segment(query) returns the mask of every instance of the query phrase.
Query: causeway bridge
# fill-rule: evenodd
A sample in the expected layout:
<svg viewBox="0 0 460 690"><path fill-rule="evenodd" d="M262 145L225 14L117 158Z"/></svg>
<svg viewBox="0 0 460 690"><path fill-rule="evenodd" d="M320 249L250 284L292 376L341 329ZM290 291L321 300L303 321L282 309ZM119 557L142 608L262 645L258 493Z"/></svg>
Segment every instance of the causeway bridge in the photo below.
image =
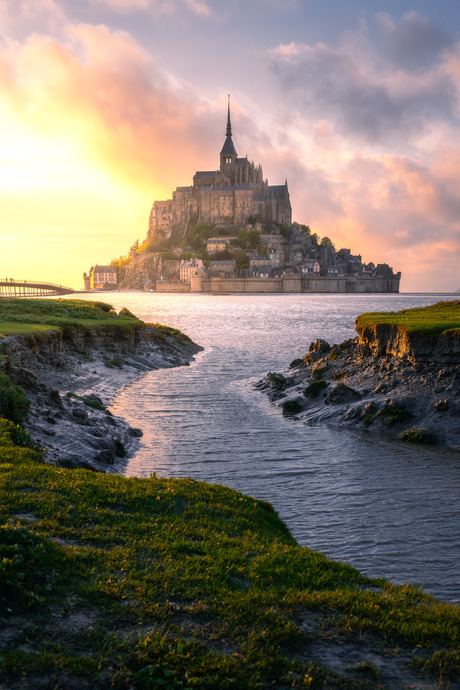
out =
<svg viewBox="0 0 460 690"><path fill-rule="evenodd" d="M11 279L0 279L0 298L11 297L31 297L44 296L51 297L61 295L75 293L73 289L61 285L57 285L40 281L17 280Z"/></svg>

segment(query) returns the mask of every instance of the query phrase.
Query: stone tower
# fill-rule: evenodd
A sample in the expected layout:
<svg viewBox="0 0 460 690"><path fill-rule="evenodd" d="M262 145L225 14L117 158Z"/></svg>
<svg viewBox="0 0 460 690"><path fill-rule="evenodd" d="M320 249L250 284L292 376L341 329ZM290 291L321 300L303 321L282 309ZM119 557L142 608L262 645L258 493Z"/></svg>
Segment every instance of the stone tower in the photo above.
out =
<svg viewBox="0 0 460 690"><path fill-rule="evenodd" d="M228 97L228 113L226 134L226 138L220 154L220 171L229 177L232 183L234 179L235 169L237 158L237 152L232 140L232 135L230 113L230 94Z"/></svg>

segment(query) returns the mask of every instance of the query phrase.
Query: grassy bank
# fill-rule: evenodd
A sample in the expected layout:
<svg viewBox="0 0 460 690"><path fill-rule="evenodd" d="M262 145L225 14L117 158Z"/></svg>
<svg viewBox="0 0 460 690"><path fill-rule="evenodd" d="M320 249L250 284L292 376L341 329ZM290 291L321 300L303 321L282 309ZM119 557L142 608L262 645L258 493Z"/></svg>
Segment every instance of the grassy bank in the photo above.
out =
<svg viewBox="0 0 460 690"><path fill-rule="evenodd" d="M404 310L397 312L378 312L361 314L356 321L356 329L360 335L367 329L374 330L377 326L386 324L396 326L409 333L421 333L431 336L437 336L445 332L454 332L460 336L460 301L455 301L442 302L424 307Z"/></svg>
<svg viewBox="0 0 460 690"><path fill-rule="evenodd" d="M141 322L127 310L122 310L118 315L113 309L111 305L102 302L64 299L30 299L8 298L0 300L0 337L3 335L40 333L50 329L61 331L68 327L77 327L84 328L97 326L106 327L128 327Z"/></svg>
<svg viewBox="0 0 460 690"><path fill-rule="evenodd" d="M433 601L415 588L399 587L366 578L352 568L298 546L270 506L229 489L189 480L127 478L48 466L41 462L41 452L27 446L27 438L20 429L4 421L0 422L0 492L1 520L0 541L1 673L7 688L98 688L169 689L354 688L405 687L387 683L378 658L400 669L403 674L433 673L435 678L454 681L460 673L460 608ZM332 652L339 646L346 660L341 666Z"/></svg>

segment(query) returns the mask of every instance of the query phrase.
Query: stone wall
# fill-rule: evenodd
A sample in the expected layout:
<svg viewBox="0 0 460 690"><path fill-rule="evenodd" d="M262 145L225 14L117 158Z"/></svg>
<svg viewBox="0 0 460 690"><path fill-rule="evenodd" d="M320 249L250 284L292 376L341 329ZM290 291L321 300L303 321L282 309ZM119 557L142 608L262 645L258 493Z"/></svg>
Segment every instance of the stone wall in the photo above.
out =
<svg viewBox="0 0 460 690"><path fill-rule="evenodd" d="M199 276L192 276L191 283L191 292L202 292L215 294L220 293L351 293L399 293L399 276L383 277L379 276L369 277L328 277L304 278L297 274L291 274L282 278L203 278Z"/></svg>
<svg viewBox="0 0 460 690"><path fill-rule="evenodd" d="M166 292L185 293L190 292L190 284L183 283L179 280L157 280L155 286L156 284L156 292Z"/></svg>

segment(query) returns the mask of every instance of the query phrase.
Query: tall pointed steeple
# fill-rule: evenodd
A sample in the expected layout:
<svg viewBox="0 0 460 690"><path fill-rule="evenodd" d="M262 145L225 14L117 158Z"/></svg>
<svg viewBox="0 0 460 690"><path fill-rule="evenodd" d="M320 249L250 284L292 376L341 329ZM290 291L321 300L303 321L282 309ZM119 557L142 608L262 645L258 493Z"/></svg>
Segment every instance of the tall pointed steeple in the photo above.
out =
<svg viewBox="0 0 460 690"><path fill-rule="evenodd" d="M230 95L228 95L228 113L226 135L226 139L220 153L220 167L221 171L229 172L233 167L237 158L237 153L232 140L232 135L230 113Z"/></svg>
<svg viewBox="0 0 460 690"><path fill-rule="evenodd" d="M230 110L230 94L228 94L228 111L227 128L226 135L227 137L231 137L232 135L231 127Z"/></svg>

